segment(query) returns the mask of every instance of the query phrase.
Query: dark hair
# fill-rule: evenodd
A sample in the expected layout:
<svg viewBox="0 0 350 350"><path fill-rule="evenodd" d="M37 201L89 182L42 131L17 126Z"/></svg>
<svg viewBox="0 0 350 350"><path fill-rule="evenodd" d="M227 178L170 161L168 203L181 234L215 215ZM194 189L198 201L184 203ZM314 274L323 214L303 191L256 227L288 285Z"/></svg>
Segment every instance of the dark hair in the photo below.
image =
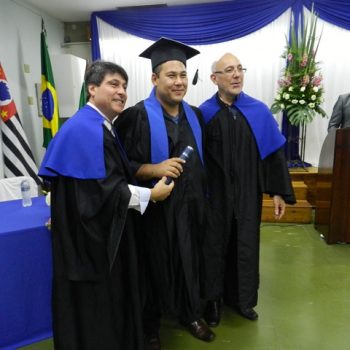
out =
<svg viewBox="0 0 350 350"><path fill-rule="evenodd" d="M156 66L152 69L152 72L158 76L158 78L161 70L161 68L162 64L160 64Z"/></svg>
<svg viewBox="0 0 350 350"><path fill-rule="evenodd" d="M159 78L160 71L162 70L162 67L164 63L165 63L169 61L164 61L166 62L161 63L158 65L152 68L152 73L156 74ZM186 68L186 64L184 62L184 64Z"/></svg>
<svg viewBox="0 0 350 350"><path fill-rule="evenodd" d="M122 78L128 83L128 76L125 70L120 66L114 63L110 62L102 61L98 60L91 63L87 68L85 74L85 84L87 91L87 97L89 100L90 96L88 90L88 86L92 84L98 86L101 84L107 74L114 74L116 73L122 76Z"/></svg>

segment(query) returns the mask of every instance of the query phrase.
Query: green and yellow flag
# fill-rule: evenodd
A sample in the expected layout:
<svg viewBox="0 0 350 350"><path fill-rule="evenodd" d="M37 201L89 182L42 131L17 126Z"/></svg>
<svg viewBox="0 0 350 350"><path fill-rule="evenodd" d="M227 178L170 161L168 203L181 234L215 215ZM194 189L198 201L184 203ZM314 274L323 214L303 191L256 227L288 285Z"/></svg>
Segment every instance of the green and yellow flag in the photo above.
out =
<svg viewBox="0 0 350 350"><path fill-rule="evenodd" d="M85 78L86 72L88 66L88 62L86 62L86 65L84 74L84 78L81 89L80 93L79 104L79 109L83 107L87 103L88 99L87 94L87 90L85 82Z"/></svg>
<svg viewBox="0 0 350 350"><path fill-rule="evenodd" d="M79 109L84 106L87 102L87 93L85 81L82 84L80 95L79 104Z"/></svg>
<svg viewBox="0 0 350 350"><path fill-rule="evenodd" d="M41 92L43 123L43 147L47 147L49 143L58 130L60 126L60 122L58 106L58 102L52 70L50 59L46 42L46 33L43 20L42 22L41 41Z"/></svg>

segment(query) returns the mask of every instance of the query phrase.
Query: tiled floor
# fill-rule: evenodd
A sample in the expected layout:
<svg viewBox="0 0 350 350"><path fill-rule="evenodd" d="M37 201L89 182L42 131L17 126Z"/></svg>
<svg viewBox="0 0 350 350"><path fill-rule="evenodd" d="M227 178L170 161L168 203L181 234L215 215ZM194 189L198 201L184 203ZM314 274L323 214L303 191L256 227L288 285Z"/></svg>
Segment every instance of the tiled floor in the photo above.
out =
<svg viewBox="0 0 350 350"><path fill-rule="evenodd" d="M245 320L226 307L223 311L223 320L219 327L215 329L218 338L212 343L204 343L195 339L174 321L167 319L163 321L161 336L163 350L197 350L201 349L224 350L350 350L350 245L327 245L311 225L266 224L262 224L261 237L261 281L258 306L259 320L255 322ZM20 349L35 350L53 350L51 339Z"/></svg>

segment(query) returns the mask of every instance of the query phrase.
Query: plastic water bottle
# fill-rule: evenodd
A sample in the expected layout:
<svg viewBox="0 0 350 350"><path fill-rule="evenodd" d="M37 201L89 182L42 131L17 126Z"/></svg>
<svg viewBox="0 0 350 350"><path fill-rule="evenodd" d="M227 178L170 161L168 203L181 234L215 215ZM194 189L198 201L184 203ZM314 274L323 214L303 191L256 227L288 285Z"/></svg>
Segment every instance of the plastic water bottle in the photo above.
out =
<svg viewBox="0 0 350 350"><path fill-rule="evenodd" d="M21 183L21 189L22 201L22 205L23 207L27 207L32 205L31 193L30 188L30 184L28 180L23 180Z"/></svg>

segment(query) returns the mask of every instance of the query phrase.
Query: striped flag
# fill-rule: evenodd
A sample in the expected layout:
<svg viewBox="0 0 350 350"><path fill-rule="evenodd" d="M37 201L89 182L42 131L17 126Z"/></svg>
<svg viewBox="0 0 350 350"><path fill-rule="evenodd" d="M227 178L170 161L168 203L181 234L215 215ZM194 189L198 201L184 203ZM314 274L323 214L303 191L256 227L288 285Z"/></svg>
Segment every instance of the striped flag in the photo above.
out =
<svg viewBox="0 0 350 350"><path fill-rule="evenodd" d="M0 119L2 138L2 144L4 164L4 169L5 177L28 176L32 177L39 185L41 182L37 175L38 170L31 150L19 117L16 108L15 104L11 97L6 77L1 65L0 63L0 113L1 119Z"/></svg>
<svg viewBox="0 0 350 350"><path fill-rule="evenodd" d="M43 147L47 147L49 143L58 130L60 126L60 122L58 106L58 101L55 86L48 49L46 43L46 31L44 26L44 22L42 20L41 43L41 93L43 121Z"/></svg>

